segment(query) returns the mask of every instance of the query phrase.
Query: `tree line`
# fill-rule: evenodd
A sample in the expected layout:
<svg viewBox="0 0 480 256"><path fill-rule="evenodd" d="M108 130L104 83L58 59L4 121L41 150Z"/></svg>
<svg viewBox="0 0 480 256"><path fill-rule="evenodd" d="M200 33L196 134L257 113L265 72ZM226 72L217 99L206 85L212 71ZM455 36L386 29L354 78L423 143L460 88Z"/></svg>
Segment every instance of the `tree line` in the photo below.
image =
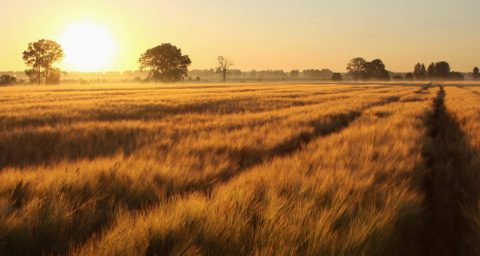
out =
<svg viewBox="0 0 480 256"><path fill-rule="evenodd" d="M427 69L424 63L418 63L415 65L413 73L407 73L406 77L408 81L409 80L464 80L464 77L462 73L458 72L451 71L449 63L445 61L439 61L441 62L431 63ZM476 79L478 78L478 70L477 66L473 70L473 78Z"/></svg>
<svg viewBox="0 0 480 256"><path fill-rule="evenodd" d="M347 65L348 74L355 80L391 80L392 78L389 71L386 70L385 65L382 60L378 59L367 61L364 58L358 57L352 59ZM414 67L414 71L406 74L404 79L408 81L419 80L417 81L428 80L465 80L463 73L452 71L449 63L445 61L439 61L441 62L432 63L427 67L422 63L417 63ZM479 67L474 67L472 74L472 78L475 80L480 80Z"/></svg>
<svg viewBox="0 0 480 256"><path fill-rule="evenodd" d="M192 62L188 55L184 55L181 49L169 43L165 43L147 50L141 55L138 61L140 70L148 72L147 81L172 82L180 81L188 77L188 68ZM28 48L23 53L23 59L28 69L25 70L25 74L29 77L31 83L35 83L39 84L43 81L47 84L58 84L63 71L54 66L64 58L64 53L62 47L57 42L50 40L43 39L28 44ZM355 57L347 65L348 74L354 80L373 80L386 81L391 80L391 72L388 71L384 63L381 59L376 59L368 61L361 57ZM448 62L444 61L432 63L427 67L422 63L416 63L413 72L405 74L405 80L464 80L463 73L452 71ZM234 64L224 56L219 56L217 60L217 68L214 70L221 75L223 81L226 82L230 67ZM0 84L10 84L15 82L15 77L10 77L7 75L0 76ZM331 80L340 82L343 78L340 73L332 73ZM479 68L475 67L472 74L474 79L480 79ZM318 70L306 70L302 73L313 77ZM293 69L290 73L290 77L298 77L299 71Z"/></svg>
<svg viewBox="0 0 480 256"><path fill-rule="evenodd" d="M364 58L358 57L352 59L347 65L347 70L354 80L390 80L390 74L386 69L385 65L381 59L375 59L371 61L366 61Z"/></svg>

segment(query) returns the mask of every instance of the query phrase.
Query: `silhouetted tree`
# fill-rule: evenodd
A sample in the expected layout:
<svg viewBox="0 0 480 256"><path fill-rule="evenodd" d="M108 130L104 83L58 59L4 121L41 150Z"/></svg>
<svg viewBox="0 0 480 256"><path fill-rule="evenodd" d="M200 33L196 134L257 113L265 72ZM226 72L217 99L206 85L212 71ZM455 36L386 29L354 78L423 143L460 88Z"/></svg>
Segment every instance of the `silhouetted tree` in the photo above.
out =
<svg viewBox="0 0 480 256"><path fill-rule="evenodd" d="M49 73L52 69L53 64L63 59L64 53L62 48L57 42L50 40L42 39L36 42L29 43L27 50L23 52L23 59L26 65L31 68L25 71L26 75L39 84L41 83L41 78L43 77L48 78Z"/></svg>
<svg viewBox="0 0 480 256"><path fill-rule="evenodd" d="M422 63L417 63L414 68L414 70L413 75L415 79L419 80L423 80L427 78L427 71L424 64Z"/></svg>
<svg viewBox="0 0 480 256"><path fill-rule="evenodd" d="M347 65L347 69L354 80L358 80L362 79L366 80L370 79L383 80L390 80L390 76L389 72L385 69L385 65L382 60L378 59L372 60L374 61L368 62L362 58L353 58Z"/></svg>
<svg viewBox="0 0 480 256"><path fill-rule="evenodd" d="M166 43L147 50L144 54L142 54L139 60L140 66L140 70L149 70L149 79L152 79L156 81L169 82L175 82L183 79L187 76L188 70L188 66L191 65L191 61L188 55L182 55L181 49L171 44Z"/></svg>
<svg viewBox="0 0 480 256"><path fill-rule="evenodd" d="M360 80L364 74L365 72L366 61L364 58L358 57L357 58L353 58L347 65L347 69L348 73L352 76L354 80Z"/></svg>
<svg viewBox="0 0 480 256"><path fill-rule="evenodd" d="M404 79L405 78L401 75L395 75L391 78L395 81L403 81Z"/></svg>
<svg viewBox="0 0 480 256"><path fill-rule="evenodd" d="M427 71L428 73L428 77L431 79L444 79L442 80L448 79L452 79L451 69L449 63L445 61L441 61L439 62L430 64ZM458 79L458 75L455 75L456 79Z"/></svg>
<svg viewBox="0 0 480 256"><path fill-rule="evenodd" d="M365 63L365 68L364 77L365 79L386 80L390 80L390 76L388 71L385 68L383 61L379 59L375 59L374 61L368 62Z"/></svg>
<svg viewBox="0 0 480 256"><path fill-rule="evenodd" d="M478 67L474 67L473 72L473 79L477 80L478 79L480 78L480 71Z"/></svg>
<svg viewBox="0 0 480 256"><path fill-rule="evenodd" d="M342 81L342 75L339 73L334 73L331 78L332 81Z"/></svg>
<svg viewBox="0 0 480 256"><path fill-rule="evenodd" d="M408 81L413 81L414 79L414 74L412 73L407 73L405 76L405 80Z"/></svg>
<svg viewBox="0 0 480 256"><path fill-rule="evenodd" d="M222 56L220 56L216 59L218 60L217 72L222 74L223 83L224 82L226 82L227 74L230 67L234 64Z"/></svg>
<svg viewBox="0 0 480 256"><path fill-rule="evenodd" d="M290 78L298 78L300 74L299 70L291 70L289 74Z"/></svg>
<svg viewBox="0 0 480 256"><path fill-rule="evenodd" d="M435 79L436 77L436 67L435 63L431 63L428 67L427 72L429 79Z"/></svg>
<svg viewBox="0 0 480 256"><path fill-rule="evenodd" d="M1 75L0 78L0 85L10 85L16 83L17 80L16 77L9 75Z"/></svg>
<svg viewBox="0 0 480 256"><path fill-rule="evenodd" d="M446 79L450 77L451 68L450 67L449 63L444 61L443 61L435 63L435 67L436 77L440 78L441 79Z"/></svg>
<svg viewBox="0 0 480 256"><path fill-rule="evenodd" d="M29 82L32 84L40 84L40 76L39 78L37 70L33 69L28 69L24 71L27 77L28 75L29 79Z"/></svg>
<svg viewBox="0 0 480 256"><path fill-rule="evenodd" d="M331 79L332 75L335 73L328 69L317 70L319 69L307 69L302 71L303 77L304 79L321 80L327 80Z"/></svg>
<svg viewBox="0 0 480 256"><path fill-rule="evenodd" d="M460 72L450 72L448 75L448 79L450 80L459 81L463 81L465 79L464 75Z"/></svg>

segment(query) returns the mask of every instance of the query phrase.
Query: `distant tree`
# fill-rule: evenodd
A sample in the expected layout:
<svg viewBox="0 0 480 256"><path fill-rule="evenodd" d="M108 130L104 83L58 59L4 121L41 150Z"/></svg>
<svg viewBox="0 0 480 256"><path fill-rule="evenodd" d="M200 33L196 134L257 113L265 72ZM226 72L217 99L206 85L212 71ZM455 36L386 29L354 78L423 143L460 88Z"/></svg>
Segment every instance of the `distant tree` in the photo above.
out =
<svg viewBox="0 0 480 256"><path fill-rule="evenodd" d="M357 57L351 60L347 65L347 69L354 80L361 80L359 79L367 80L371 79L380 80L390 80L390 73L386 70L385 65L382 60L378 59L373 60L369 62L362 58Z"/></svg>
<svg viewBox="0 0 480 256"><path fill-rule="evenodd" d="M300 74L300 71L298 70L291 70L289 74L289 77L292 78L298 78Z"/></svg>
<svg viewBox="0 0 480 256"><path fill-rule="evenodd" d="M431 79L447 79L451 78L451 69L449 63L445 61L439 61L441 62L431 63L427 69L428 77Z"/></svg>
<svg viewBox="0 0 480 256"><path fill-rule="evenodd" d="M474 67L473 72L473 79L477 80L478 79L480 78L480 71L478 67Z"/></svg>
<svg viewBox="0 0 480 256"><path fill-rule="evenodd" d="M169 82L175 82L183 79L187 76L188 70L188 66L191 65L191 61L188 55L182 55L181 49L171 44L166 43L147 50L139 59L140 71L149 70L149 79L152 79L156 81Z"/></svg>
<svg viewBox="0 0 480 256"><path fill-rule="evenodd" d="M47 78L55 63L63 59L64 55L63 49L59 44L54 41L43 39L29 44L27 50L23 52L23 59L26 65L31 68L25 71L26 75L32 80L39 84L41 83L41 78L43 77Z"/></svg>
<svg viewBox="0 0 480 256"><path fill-rule="evenodd" d="M427 72L427 76L428 74L429 79L435 79L437 76L436 67L435 63L431 63L428 67Z"/></svg>
<svg viewBox="0 0 480 256"><path fill-rule="evenodd" d="M334 73L331 78L332 81L342 81L343 79L341 74L339 73Z"/></svg>
<svg viewBox="0 0 480 256"><path fill-rule="evenodd" d="M408 81L413 81L414 79L414 74L412 73L407 73L405 76L405 80Z"/></svg>
<svg viewBox="0 0 480 256"><path fill-rule="evenodd" d="M366 61L364 58L358 57L357 58L353 58L347 65L347 69L348 73L352 76L354 80L360 80L364 74L365 72Z"/></svg>
<svg viewBox="0 0 480 256"><path fill-rule="evenodd" d="M17 82L17 81L16 77L9 75L1 75L0 78L0 85L11 85Z"/></svg>
<svg viewBox="0 0 480 256"><path fill-rule="evenodd" d="M40 84L40 80L41 81L39 76L37 70L33 69L28 69L24 71L26 75L29 79L29 82L32 84Z"/></svg>
<svg viewBox="0 0 480 256"><path fill-rule="evenodd" d="M464 75L460 72L450 72L448 75L447 79L455 81L461 81L465 80L465 79Z"/></svg>
<svg viewBox="0 0 480 256"><path fill-rule="evenodd" d="M375 59L374 61L368 62L365 63L364 74L364 79L387 80L390 80L390 76L388 71L385 68L383 61L379 59Z"/></svg>
<svg viewBox="0 0 480 256"><path fill-rule="evenodd" d="M414 68L413 77L417 80L422 80L426 79L427 75L427 71L425 65L422 63L417 63Z"/></svg>
<svg viewBox="0 0 480 256"><path fill-rule="evenodd" d="M443 61L435 63L435 67L436 77L440 78L441 79L448 79L450 76L451 69L449 63L444 61Z"/></svg>
<svg viewBox="0 0 480 256"><path fill-rule="evenodd" d="M330 80L333 74L335 73L328 69L317 70L319 69L305 69L307 70L303 70L302 74L304 79L321 80Z"/></svg>
<svg viewBox="0 0 480 256"><path fill-rule="evenodd" d="M222 56L219 56L217 59L218 63L216 71L222 75L223 82L226 82L227 74L230 67L234 64Z"/></svg>
<svg viewBox="0 0 480 256"><path fill-rule="evenodd" d="M403 81L404 79L405 78L401 75L395 75L391 78L395 81Z"/></svg>

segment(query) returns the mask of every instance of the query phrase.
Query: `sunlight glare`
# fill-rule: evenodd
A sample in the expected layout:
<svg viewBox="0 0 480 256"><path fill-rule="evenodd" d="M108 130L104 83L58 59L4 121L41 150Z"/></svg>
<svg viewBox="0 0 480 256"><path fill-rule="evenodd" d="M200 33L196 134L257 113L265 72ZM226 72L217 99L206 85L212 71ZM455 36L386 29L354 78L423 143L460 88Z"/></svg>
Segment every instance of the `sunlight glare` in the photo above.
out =
<svg viewBox="0 0 480 256"><path fill-rule="evenodd" d="M67 69L86 72L89 71L101 71L106 69L110 66L117 47L116 46L115 41L107 28L92 21L86 21L70 25L62 36L61 36L59 41L63 48L65 53L65 59L63 63Z"/></svg>

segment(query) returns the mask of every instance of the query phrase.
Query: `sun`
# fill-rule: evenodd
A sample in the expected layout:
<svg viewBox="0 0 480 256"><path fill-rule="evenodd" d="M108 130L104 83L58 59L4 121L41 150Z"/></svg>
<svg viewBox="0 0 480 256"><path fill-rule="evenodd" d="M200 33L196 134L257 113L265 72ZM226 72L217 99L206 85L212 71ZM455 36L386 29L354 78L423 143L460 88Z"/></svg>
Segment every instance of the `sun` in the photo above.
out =
<svg viewBox="0 0 480 256"><path fill-rule="evenodd" d="M65 58L62 64L67 69L75 71L81 71L85 72L100 71L108 69L112 65L112 60L117 48L115 41L109 30L105 27L92 21L84 21L70 25L61 36L59 42L62 46L65 54Z"/></svg>

